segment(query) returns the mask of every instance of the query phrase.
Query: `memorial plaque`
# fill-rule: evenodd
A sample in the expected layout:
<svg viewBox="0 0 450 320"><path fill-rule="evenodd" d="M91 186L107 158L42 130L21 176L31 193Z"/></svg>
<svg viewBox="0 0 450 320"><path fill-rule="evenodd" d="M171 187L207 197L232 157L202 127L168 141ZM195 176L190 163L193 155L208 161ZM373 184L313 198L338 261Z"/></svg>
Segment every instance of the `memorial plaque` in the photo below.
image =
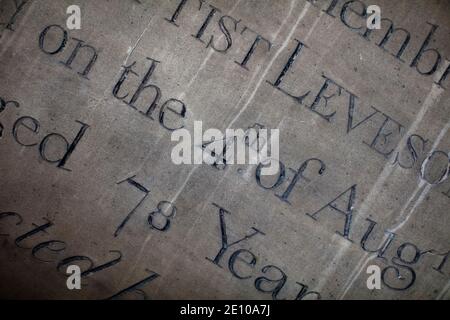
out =
<svg viewBox="0 0 450 320"><path fill-rule="evenodd" d="M324 299L450 299L450 166L450 1L441 0L355 1L343 0L0 0L0 297L10 299L260 299L289 300Z"/></svg>

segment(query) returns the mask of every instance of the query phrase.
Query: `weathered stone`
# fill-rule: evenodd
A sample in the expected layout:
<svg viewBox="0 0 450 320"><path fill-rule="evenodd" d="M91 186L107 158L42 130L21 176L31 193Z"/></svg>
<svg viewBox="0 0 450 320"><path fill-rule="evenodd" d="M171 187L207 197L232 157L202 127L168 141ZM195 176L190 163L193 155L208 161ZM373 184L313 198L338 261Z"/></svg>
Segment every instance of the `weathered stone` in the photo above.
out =
<svg viewBox="0 0 450 320"><path fill-rule="evenodd" d="M2 235L0 296L7 298L140 298L143 291L151 299L446 299L450 297L449 227L450 71L450 5L448 1L380 0L375 3L338 0L240 0L100 1L0 0L0 174L2 181L0 196L0 228ZM257 165L175 165L171 158L173 130L183 127L193 132L194 121L202 121L204 129L250 128L254 125L280 129L280 156L284 175L260 176ZM365 6L379 4L383 21L381 31L366 28ZM65 270L73 263L82 268L82 290L67 290ZM81 7L81 30L68 30L66 8L74 3ZM380 266L381 289L369 290L366 285L369 265Z"/></svg>

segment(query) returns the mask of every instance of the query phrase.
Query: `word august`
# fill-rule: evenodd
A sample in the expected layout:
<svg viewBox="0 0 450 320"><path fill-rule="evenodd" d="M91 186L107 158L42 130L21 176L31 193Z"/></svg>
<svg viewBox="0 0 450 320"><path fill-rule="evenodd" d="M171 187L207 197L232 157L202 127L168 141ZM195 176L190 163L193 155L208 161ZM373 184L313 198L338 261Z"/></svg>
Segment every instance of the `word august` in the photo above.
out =
<svg viewBox="0 0 450 320"><path fill-rule="evenodd" d="M381 237L376 235L376 227L378 223L366 217L368 225L366 231L360 237L359 244L361 249L366 252L374 255L378 259L387 265L381 272L381 280L389 289L401 291L409 289L416 282L416 271L414 267L428 256L439 257L433 261L432 269L448 279L448 272L444 272L445 267L448 267L447 262L450 255L450 250L446 252L433 249L424 250L420 248L413 243L406 241L399 245L396 250L394 255L389 260L387 257L398 235L394 232L388 229L383 231ZM342 224L342 229L336 230L336 234L353 244L355 235L352 228L352 221L356 212L355 207L357 196L357 185L353 185L313 213L306 213L306 216L316 221L321 217L327 216L335 221L341 218ZM377 241L373 239L381 239L381 241Z"/></svg>
<svg viewBox="0 0 450 320"><path fill-rule="evenodd" d="M356 95L333 79L324 75L320 88L313 95L311 90L304 90L299 94L287 89L288 75L297 75L294 69L307 45L298 39L294 39L294 49L278 75L273 81L265 81L267 85L303 106L328 124L334 123L341 108L337 105L340 99L347 98L345 134L361 130L369 123L378 124L377 131L369 141L361 141L373 151L387 159L394 158L393 163L410 170L419 162L420 154L424 154L428 140L414 133L402 140L406 126L373 106L363 112ZM148 70L140 75L135 69L136 61L126 66L112 91L113 96L147 118L158 121L163 128L172 131L183 129L187 109L184 102L171 97L162 103L161 87L149 82L160 60L147 58L150 62ZM415 282L416 274L412 266L429 253L442 257L437 265L433 266L434 270L442 274L450 252L439 253L435 250L422 250L412 243L406 242L397 247L397 254L389 261L384 257L396 237L395 233L386 231L387 239L379 248L367 249L367 242L377 223L366 218L369 225L360 242L363 251L374 253L389 264L382 272L382 281L390 288L396 290L407 290ZM68 32L58 25L49 25L39 35L39 48L47 55L53 58L67 52L67 44L76 43L66 58L59 61L64 67L73 72L78 62L78 75L87 79L98 57L96 48L79 39L69 37ZM26 147L39 146L39 152L42 158L63 168L88 126L80 121L81 127L71 144L61 135L52 132L41 140L24 140L23 131L33 136L39 132L40 123L32 117L22 117L13 124L12 133L16 142ZM263 189L274 192L287 181L287 172L295 172L284 193L274 194L279 200L289 203L288 199L296 184L306 180L304 173L314 162L319 166L318 175L323 175L326 166L320 159L309 158L297 169L286 168L280 160L278 178L272 185L261 179L263 164L258 165L255 176L257 184ZM214 17L221 10L210 5L209 12L193 38L218 52L227 53L233 44L233 36L241 22L231 16L223 15L216 24L225 37L225 43L220 43L212 34L208 42L204 39ZM349 241L357 189L356 183L314 213L306 215L317 221L325 212L332 213L343 220L343 228L337 233ZM440 184L448 177L450 160L447 152L433 150L421 163L420 177L430 184ZM436 72L442 57L436 49L429 47L437 27L432 25L431 29L410 66L423 75L430 75ZM287 275L277 266L269 264L261 267L261 276L255 277L254 286L259 291L271 294L276 300L287 282ZM264 233L255 228L239 240L228 242L225 215L230 212L216 204L219 209L219 215L222 244L216 256L208 259L219 268L222 257L229 249L253 237ZM243 280L253 278L252 274L245 273L238 267L244 265L253 269L258 261L254 252L242 248L232 253L228 261L228 268L234 277ZM58 270L77 261L89 264L80 275L85 276L105 270L119 263L122 257L121 251L112 251L116 256L109 262L96 266L91 258L84 256L70 256L57 262L54 258L47 262L55 262ZM273 43L244 25L240 35L251 31L255 36L249 48L236 63L244 69L249 70L257 51L270 50ZM48 260L48 254L61 254L66 248L65 242L60 240L47 240L30 248L35 259ZM162 214L164 208L160 206L148 217L149 224L156 229L162 231L167 229L175 210L171 203L164 201L162 205L170 208L168 215ZM348 1L343 6L340 15L341 22L353 30L348 15L358 13L356 5L363 4L359 1ZM58 158L48 156L46 147L51 139L58 139L66 143L66 153ZM16 238L15 242L18 247L21 242L43 232L52 226L53 222L47 222ZM405 29L394 27L393 22L378 47L383 48L392 43L393 35ZM134 290L160 276L153 272L145 279L117 293L113 298ZM165 20L176 27L180 15L189 1L181 0L173 15ZM308 287L304 284L296 282L301 287L295 299L301 299L308 295L319 298L320 294L316 292L308 292ZM436 53L436 62L429 71L423 70L422 61L430 53ZM18 213L4 212L0 214L0 220L16 219L18 225L22 224L22 217ZM427 175L429 165L438 162L443 168L437 177ZM409 43L411 36L407 31L405 40L394 56L400 60ZM401 273L407 273L408 282L402 286L391 283L389 279L398 280ZM0 113L8 107L19 107L18 103L1 99ZM150 191L129 179L128 183L144 193L143 200ZM133 213L134 208L118 227L115 233L116 237ZM442 86L450 71L447 67L437 84ZM364 40L370 40L372 30L362 28ZM340 0L331 0L332 5L325 12L330 15ZM157 225L153 219L156 214L164 219L163 224ZM130 90L132 78L138 78L139 82L134 90ZM400 150L398 145L401 140L405 149ZM336 201L344 201L345 205L337 206ZM367 14L364 9L359 16ZM275 272L279 277L270 277ZM4 126L0 126L0 135ZM229 27L230 22L235 28ZM147 100L150 92L151 99Z"/></svg>

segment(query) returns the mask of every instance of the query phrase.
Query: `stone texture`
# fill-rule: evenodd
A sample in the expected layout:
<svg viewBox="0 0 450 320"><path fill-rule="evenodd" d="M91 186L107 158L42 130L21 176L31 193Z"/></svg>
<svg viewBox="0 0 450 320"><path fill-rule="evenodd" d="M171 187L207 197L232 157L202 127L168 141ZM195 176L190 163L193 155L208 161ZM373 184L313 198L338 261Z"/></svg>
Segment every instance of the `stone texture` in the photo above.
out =
<svg viewBox="0 0 450 320"><path fill-rule="evenodd" d="M324 12L332 1L279 0L187 1L174 24L169 21L181 1L120 0L76 1L82 12L82 30L68 30L66 9L73 1L31 0L24 4L11 26L6 27L15 11L15 0L0 0L0 95L6 105L0 116L3 128L0 143L0 213L1 246L0 295L5 298L95 299L108 298L155 272L160 276L140 287L150 299L294 299L302 288L319 293L323 299L449 299L449 265L445 258L450 249L449 226L450 182L432 184L448 166L450 114L449 81L444 75L450 55L450 5L448 1L377 0L382 16L410 33L410 40L400 58L395 57L406 36L401 30L387 38L388 24L364 38L365 21L349 10L342 14L343 0L331 12ZM188 108L184 119L166 110L164 124L175 127L181 124L192 131L194 121L203 121L203 128L247 128L256 123L280 130L280 159L286 167L286 179L272 190L258 186L255 165L231 165L222 171L208 165L173 165L171 133L158 120L163 103L172 98L182 100ZM138 76L130 74L119 91L128 102L151 64L149 58L159 61L149 81L161 89L161 97L151 119L142 113L153 99L151 88L142 93L135 110L112 94L125 66L132 65ZM67 290L63 265L59 273L56 266L66 257L87 256L98 266L118 257L118 250L122 256L118 263L84 277L82 290ZM44 159L38 146L49 133L60 133L71 143L82 126L77 120L89 126L65 164L67 171ZM433 75L421 75L412 64L433 25L438 26L425 49L436 48L442 58ZM167 231L151 229L147 220L162 200L174 203L176 212ZM205 257L214 259L222 245L219 212L217 204L228 211L224 216L229 244L256 230L263 231L228 248L217 266ZM95 48L98 56L86 78L80 75L90 58L90 49L82 49L69 68L64 65L77 43L76 38ZM295 172L306 159L319 158L327 167L320 176L318 163L311 162L285 202L279 197L292 181ZM116 237L115 230L145 194L124 180L131 176L151 191ZM53 135L44 148L44 156L51 160L60 159L64 153L64 141ZM380 266L384 280L379 291L366 288L368 264ZM57 25L67 31L67 44L58 54L47 54L59 47L62 31L52 26L41 49L38 40L46 26ZM337 93L337 83L341 88L341 95L330 98L329 104L312 105L327 78L332 80L325 95ZM305 43L277 89L273 85L299 42ZM271 42L271 50L261 41L244 68L240 64L258 34ZM417 61L420 72L431 70L437 53L427 52ZM396 235L381 257L369 252L382 244L385 229ZM35 246L51 239L65 242L65 251L53 252ZM16 245L14 239L49 221L54 225L35 234ZM219 9L199 40L195 37L212 7ZM345 215L331 208L328 203L352 215L348 236L343 238ZM27 128L15 122L23 116L35 118L41 126L35 134L29 118ZM354 97L353 129L348 130L350 95ZM240 256L244 261L230 258L239 249L249 250L257 259L253 266L248 250ZM226 52L227 39L218 22L222 21L233 42ZM372 221L377 223L364 244L360 244ZM300 96L311 91L301 104L285 93ZM264 177L261 182L268 187L277 177ZM137 292L128 292L119 298L140 298ZM17 219L6 212L18 213L24 221L16 226ZM248 277L240 280L229 268L234 260L235 274ZM319 115L337 112L328 121ZM346 4L357 12L361 3ZM380 133L391 132L384 138L374 139ZM207 46L212 35L214 48ZM348 200L353 190L354 201Z"/></svg>

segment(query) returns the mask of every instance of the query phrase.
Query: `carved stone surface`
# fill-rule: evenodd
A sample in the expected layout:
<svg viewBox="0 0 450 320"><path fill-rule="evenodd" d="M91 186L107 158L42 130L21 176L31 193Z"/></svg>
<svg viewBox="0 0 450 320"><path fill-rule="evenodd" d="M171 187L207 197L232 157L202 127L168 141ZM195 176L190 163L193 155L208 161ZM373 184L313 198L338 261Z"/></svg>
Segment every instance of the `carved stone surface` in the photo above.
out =
<svg viewBox="0 0 450 320"><path fill-rule="evenodd" d="M450 245L449 228L450 182L448 178L450 141L450 2L442 0L355 1L337 0L152 0L100 0L94 1L0 0L0 184L0 296L5 298L94 299L115 298L200 299L450 299ZM279 159L282 173L262 177L256 165L175 165L171 158L173 129L184 127L193 133L194 121L201 121L204 129L250 128L256 126L280 130ZM381 8L382 29L367 30L365 7L374 3ZM69 290L66 285L68 265L81 266L82 290ZM66 7L75 4L81 8L81 30L68 30ZM382 289L367 289L368 266L379 266Z"/></svg>

